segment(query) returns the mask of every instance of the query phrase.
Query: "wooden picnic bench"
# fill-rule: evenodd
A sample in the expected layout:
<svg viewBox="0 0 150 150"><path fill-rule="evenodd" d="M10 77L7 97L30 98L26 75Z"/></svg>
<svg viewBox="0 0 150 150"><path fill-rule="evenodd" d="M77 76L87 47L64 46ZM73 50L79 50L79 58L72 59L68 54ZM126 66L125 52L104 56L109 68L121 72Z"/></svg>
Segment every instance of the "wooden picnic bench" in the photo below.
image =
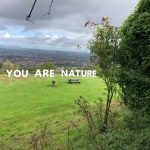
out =
<svg viewBox="0 0 150 150"><path fill-rule="evenodd" d="M78 79L72 78L74 79L70 79L68 80L69 84L76 83L80 84L80 79Z"/></svg>

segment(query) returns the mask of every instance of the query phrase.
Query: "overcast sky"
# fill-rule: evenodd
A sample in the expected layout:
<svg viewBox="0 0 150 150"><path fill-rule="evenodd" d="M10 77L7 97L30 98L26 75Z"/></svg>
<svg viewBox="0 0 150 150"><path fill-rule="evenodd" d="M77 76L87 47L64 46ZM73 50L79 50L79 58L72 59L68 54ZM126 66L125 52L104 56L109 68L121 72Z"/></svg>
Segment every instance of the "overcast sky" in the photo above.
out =
<svg viewBox="0 0 150 150"><path fill-rule="evenodd" d="M65 50L69 51L74 50L85 51L87 42L90 39L91 35L90 31L84 27L85 22L89 20L99 22L103 16L109 16L112 20L112 24L117 25L115 26L120 26L127 17L133 12L135 7L139 0L54 0L53 6L52 8L51 15L45 15L48 11L50 3L50 0L38 0L32 15L31 19L32 23L25 20L25 18L28 14L34 1L35 0L0 0L0 46L11 46L29 48L34 48L54 50ZM81 45L81 49L77 49L77 45Z"/></svg>

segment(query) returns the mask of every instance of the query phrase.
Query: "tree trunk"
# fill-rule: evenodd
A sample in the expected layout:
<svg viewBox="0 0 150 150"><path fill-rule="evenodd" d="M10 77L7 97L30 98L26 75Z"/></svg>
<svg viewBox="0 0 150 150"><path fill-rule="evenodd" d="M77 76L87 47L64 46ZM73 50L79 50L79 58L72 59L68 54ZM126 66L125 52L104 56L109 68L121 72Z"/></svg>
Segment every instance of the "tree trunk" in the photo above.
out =
<svg viewBox="0 0 150 150"><path fill-rule="evenodd" d="M113 95L112 89L108 89L107 102L105 114L104 119L104 126L105 130L106 130L108 123L109 114L110 110L110 106L112 101Z"/></svg>

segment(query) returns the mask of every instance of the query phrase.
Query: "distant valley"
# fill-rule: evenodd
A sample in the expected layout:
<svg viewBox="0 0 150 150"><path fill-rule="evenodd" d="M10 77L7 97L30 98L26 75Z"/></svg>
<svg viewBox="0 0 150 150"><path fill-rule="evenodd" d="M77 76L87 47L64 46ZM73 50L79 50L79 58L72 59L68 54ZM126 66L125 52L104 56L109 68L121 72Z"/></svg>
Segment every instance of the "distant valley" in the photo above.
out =
<svg viewBox="0 0 150 150"><path fill-rule="evenodd" d="M89 59L90 57L88 53L78 52L72 52L56 51L44 50L20 49L0 48L0 61L4 61L8 60L12 62L21 66L38 66L45 62L46 62L50 61L54 63L59 67L86 67L90 66L90 61Z"/></svg>

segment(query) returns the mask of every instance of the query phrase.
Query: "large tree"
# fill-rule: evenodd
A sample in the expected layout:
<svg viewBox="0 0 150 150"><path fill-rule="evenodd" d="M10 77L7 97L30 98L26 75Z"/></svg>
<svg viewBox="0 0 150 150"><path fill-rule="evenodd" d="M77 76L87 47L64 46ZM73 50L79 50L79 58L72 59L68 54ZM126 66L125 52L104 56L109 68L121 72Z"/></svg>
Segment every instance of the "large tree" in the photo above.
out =
<svg viewBox="0 0 150 150"><path fill-rule="evenodd" d="M93 63L97 66L98 66L98 76L103 79L106 85L106 93L107 97L106 102L106 109L104 119L104 127L107 127L108 118L109 118L110 107L114 94L116 91L116 76L118 68L118 66L116 63L117 54L117 50L119 47L119 42L120 38L119 37L119 33L118 28L110 24L110 21L108 17L103 17L102 20L101 24L97 24L88 22L86 23L86 27L89 23L91 28L92 25L92 27L96 28L93 38L89 41L89 48L91 52L91 59Z"/></svg>
<svg viewBox="0 0 150 150"><path fill-rule="evenodd" d="M141 0L138 5L133 14L132 13L124 23L121 30L122 31L122 35L121 46L118 52L120 54L119 61L119 62L121 66L120 78L119 83L122 88L124 97L124 101L128 106L134 110L140 109L150 113L150 0Z"/></svg>

